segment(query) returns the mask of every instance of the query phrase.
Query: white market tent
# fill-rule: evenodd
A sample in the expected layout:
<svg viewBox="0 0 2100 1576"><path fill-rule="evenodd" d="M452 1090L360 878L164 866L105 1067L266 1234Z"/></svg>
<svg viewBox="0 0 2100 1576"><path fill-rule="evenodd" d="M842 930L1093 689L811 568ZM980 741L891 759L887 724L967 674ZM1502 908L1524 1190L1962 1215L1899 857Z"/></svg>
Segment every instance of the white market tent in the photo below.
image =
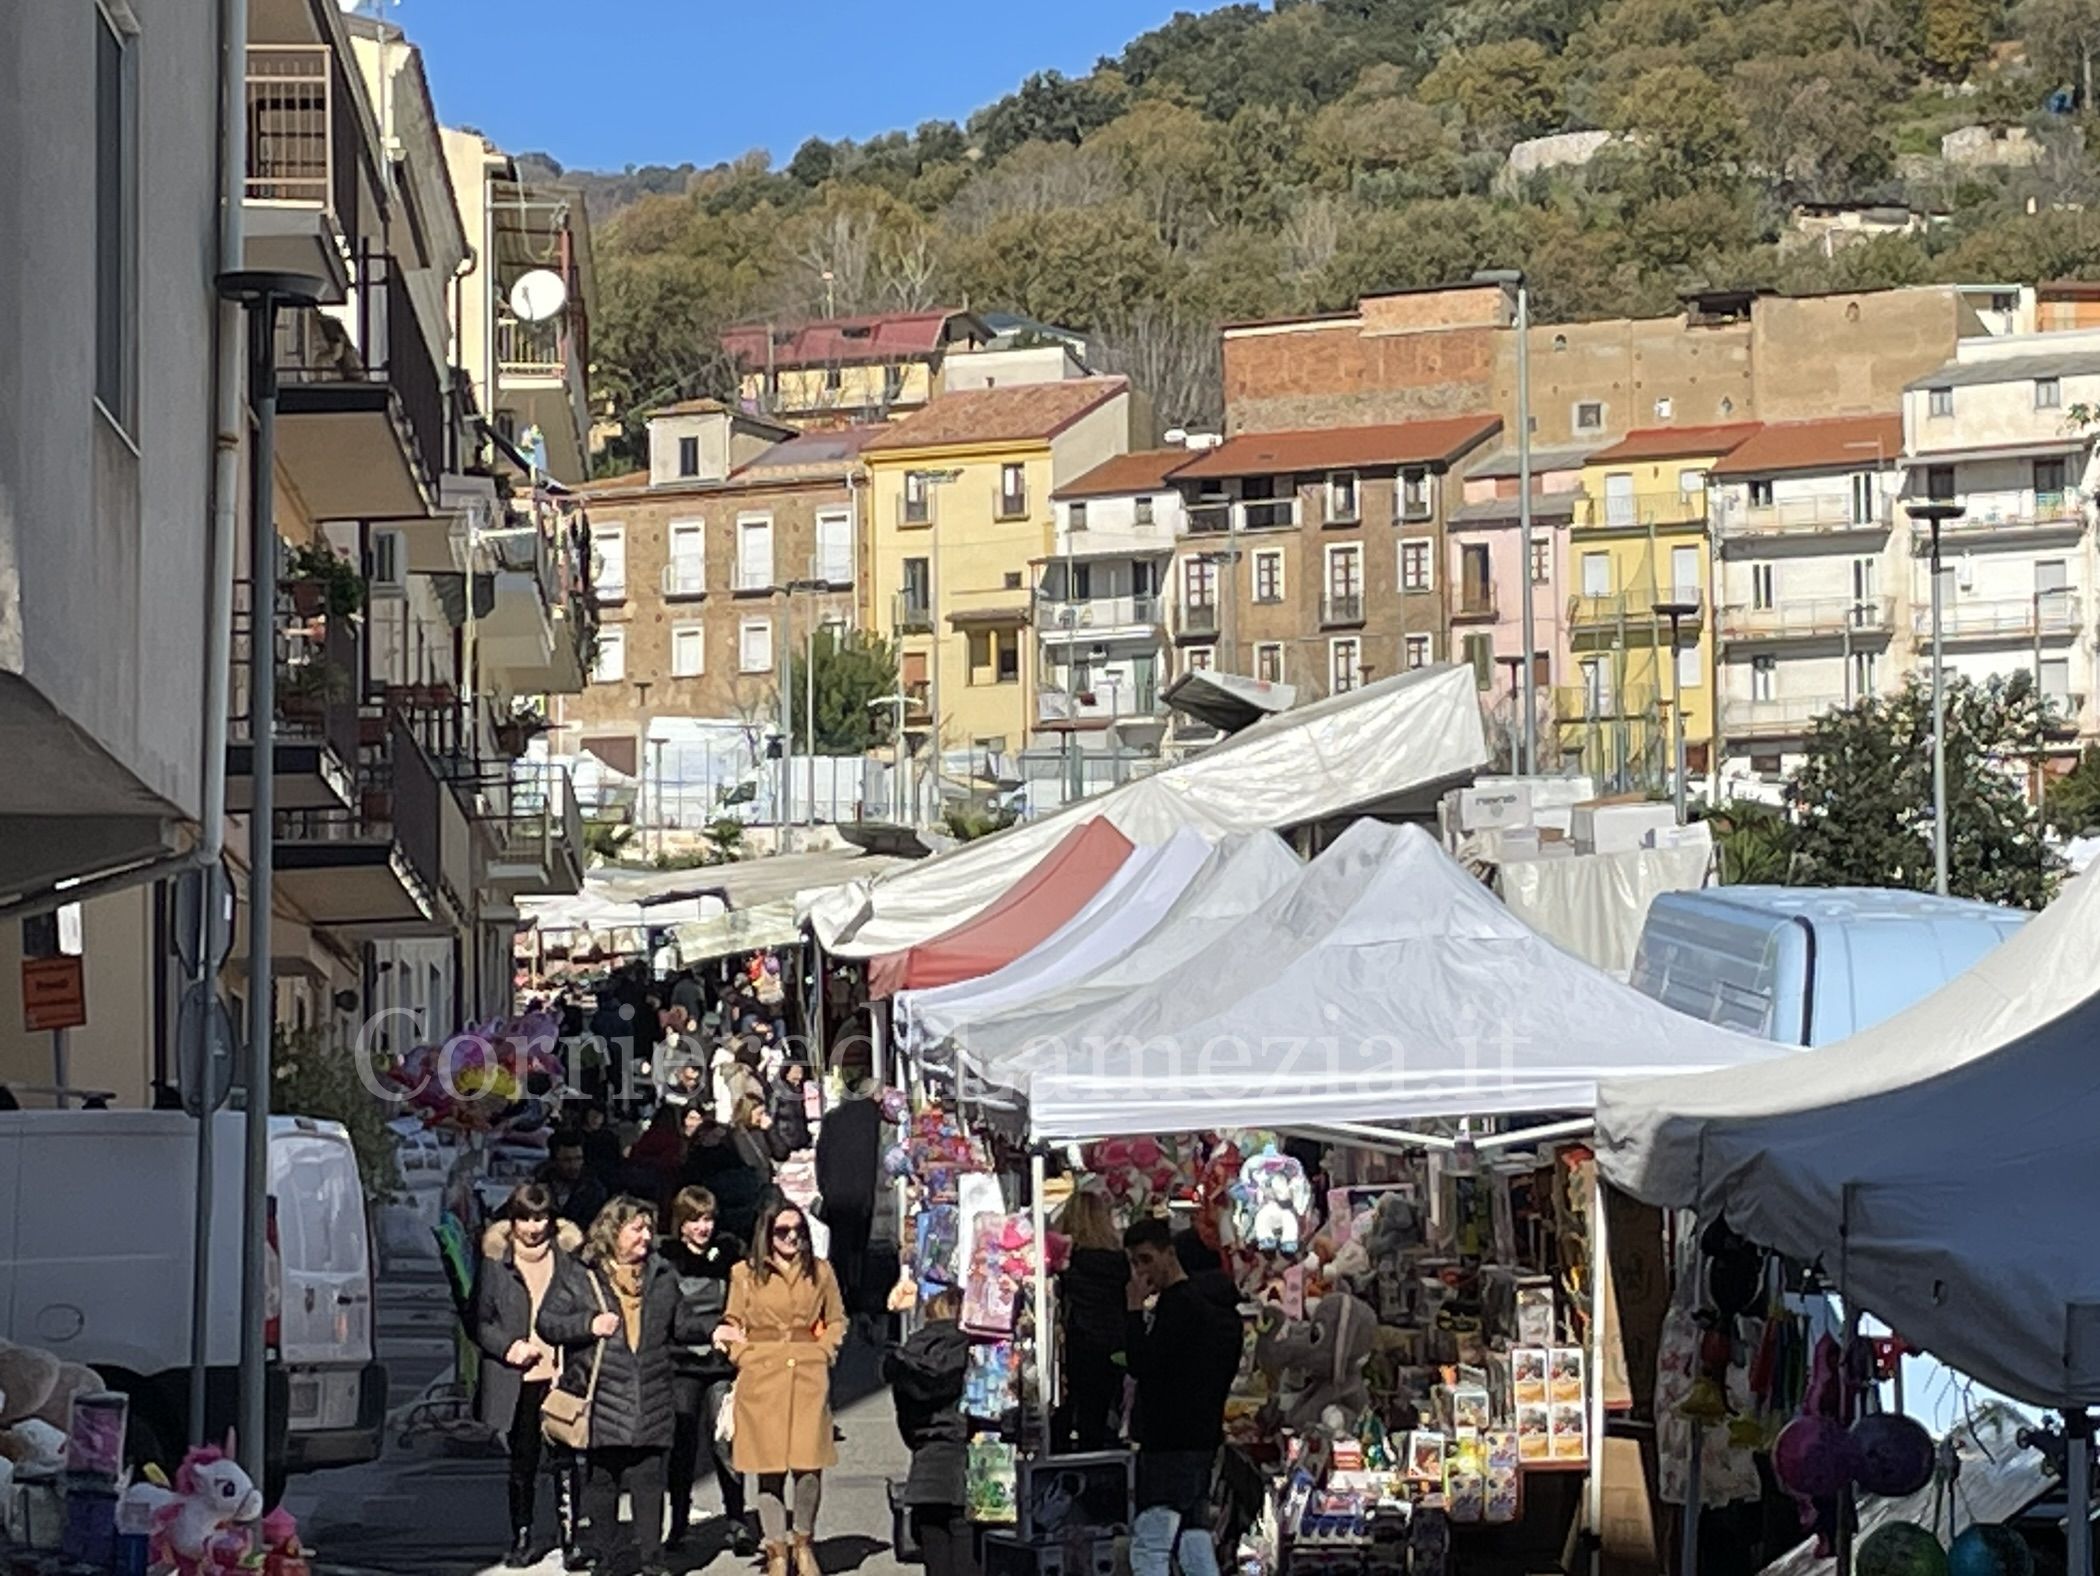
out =
<svg viewBox="0 0 2100 1576"><path fill-rule="evenodd" d="M1238 832L1285 829L1350 813L1430 809L1446 786L1469 779L1488 759L1474 674L1469 668L1445 665L1406 673L1266 719L1188 761L875 882L811 895L802 913L826 951L861 959L914 946L957 926L1001 896L1083 818L1102 816L1134 844L1162 844L1179 828L1192 827L1213 841Z"/></svg>
<svg viewBox="0 0 2100 1576"><path fill-rule="evenodd" d="M1137 847L1096 895L1067 923L1027 953L991 973L944 986L897 992L892 1005L901 1045L920 1055L965 1024L1050 992L1116 959L1153 929L1204 866L1212 845L1198 832L1185 827L1161 845Z"/></svg>
<svg viewBox="0 0 2100 1576"><path fill-rule="evenodd" d="M1690 1072L1789 1057L1787 1049L1686 1018L1612 980L1529 930L1418 828L1363 821L1352 826L1310 865L1285 898L1266 904L1157 981L1045 1036L1002 1069L1026 1097L1033 1136L1072 1141L1119 1134L1243 1127L1328 1127L1462 1115L1589 1111L1600 1079L1618 1074Z"/></svg>
<svg viewBox="0 0 2100 1576"><path fill-rule="evenodd" d="M1842 1294L1948 1364L2032 1405L2077 1408L2100 1403L2100 1266L2088 1202L2100 1184L2100 1030L2100 880L2075 879L2052 907L1935 994L1875 1028L1772 1067L1751 1067L1668 1084L1615 1083L1604 1089L1598 1111L1600 1164L1613 1184L1650 1203L1722 1213L1746 1236L1807 1263L1819 1260Z"/></svg>

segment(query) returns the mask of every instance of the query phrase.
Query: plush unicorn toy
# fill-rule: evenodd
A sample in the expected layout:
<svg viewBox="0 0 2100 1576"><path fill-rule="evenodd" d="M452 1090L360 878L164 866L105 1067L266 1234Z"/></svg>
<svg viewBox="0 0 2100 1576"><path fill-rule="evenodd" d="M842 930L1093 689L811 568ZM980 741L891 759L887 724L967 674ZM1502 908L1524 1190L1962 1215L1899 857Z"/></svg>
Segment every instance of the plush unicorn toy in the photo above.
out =
<svg viewBox="0 0 2100 1576"><path fill-rule="evenodd" d="M192 1447L177 1471L172 1489L155 1482L133 1483L126 1491L128 1498L149 1508L153 1525L151 1556L157 1564L170 1565L184 1576L206 1570L222 1534L232 1526L259 1521L264 1511L263 1496L230 1454L231 1438L225 1450L214 1446Z"/></svg>

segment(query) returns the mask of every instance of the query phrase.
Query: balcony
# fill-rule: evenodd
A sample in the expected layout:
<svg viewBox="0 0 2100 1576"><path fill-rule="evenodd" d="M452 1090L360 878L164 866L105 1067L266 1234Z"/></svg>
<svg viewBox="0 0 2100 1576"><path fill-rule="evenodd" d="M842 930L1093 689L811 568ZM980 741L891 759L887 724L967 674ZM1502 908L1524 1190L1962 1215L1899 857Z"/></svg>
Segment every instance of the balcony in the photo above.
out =
<svg viewBox="0 0 2100 1576"><path fill-rule="evenodd" d="M930 634L934 627L934 616L929 600L921 596L901 594L893 598L893 625L897 634Z"/></svg>
<svg viewBox="0 0 2100 1576"><path fill-rule="evenodd" d="M592 293L592 264L581 196L565 189L501 180L492 182L489 191L498 307L494 324L495 403L518 431L537 426L545 443L547 471L567 483L584 481L591 419L587 374L592 359L587 305ZM565 302L554 316L538 323L519 320L506 309L512 287L526 272L553 272L565 285Z"/></svg>
<svg viewBox="0 0 2100 1576"><path fill-rule="evenodd" d="M260 44L247 46L244 89L247 125L247 154L244 185L244 265L249 268L304 274L325 281L327 299L340 300L350 284L346 238L358 233L363 208L361 174L372 172L354 96L339 57L328 44Z"/></svg>
<svg viewBox="0 0 2100 1576"><path fill-rule="evenodd" d="M1365 621L1365 603L1362 592L1329 592L1323 595L1321 605L1321 624L1323 628L1337 628L1360 627Z"/></svg>
<svg viewBox="0 0 2100 1576"><path fill-rule="evenodd" d="M582 890L584 871L584 840L581 813L566 770L556 765L515 763L505 771L489 774L480 781L475 817L489 842L482 881L507 897L575 894Z"/></svg>
<svg viewBox="0 0 2100 1576"><path fill-rule="evenodd" d="M1186 507L1189 534L1215 534L1237 531L1259 531L1293 529L1300 523L1299 500L1292 496L1286 498L1234 500L1207 499L1192 502Z"/></svg>
<svg viewBox="0 0 2100 1576"><path fill-rule="evenodd" d="M1179 638L1200 640L1215 638L1219 632L1220 624L1219 604L1214 601L1183 603L1180 611L1176 632Z"/></svg>
<svg viewBox="0 0 2100 1576"><path fill-rule="evenodd" d="M345 306L283 313L279 319L276 351L280 384L277 437L279 459L317 519L428 519L440 508L439 481L451 452L446 384L421 329L401 268L390 257L371 252L360 258Z"/></svg>
<svg viewBox="0 0 2100 1576"><path fill-rule="evenodd" d="M463 810L402 716L387 719L381 743L366 748L355 770L347 806L280 810L275 821L275 862L279 890L320 928L350 930L365 940L451 934L440 896L445 884L447 837L463 852L470 836Z"/></svg>
<svg viewBox="0 0 2100 1576"><path fill-rule="evenodd" d="M1576 500L1572 523L1575 530L1610 531L1642 531L1652 528L1681 528L1705 525L1707 518L1707 492L1660 491L1599 497L1587 493Z"/></svg>
<svg viewBox="0 0 2100 1576"><path fill-rule="evenodd" d="M1671 601L1697 605L1701 610L1681 621L1687 632L1696 631L1704 617L1704 594L1695 587L1684 587L1660 596L1653 588L1598 594L1579 594L1569 598L1568 621L1575 632L1594 634L1656 629L1667 639L1669 618L1654 611L1657 601Z"/></svg>
<svg viewBox="0 0 2100 1576"><path fill-rule="evenodd" d="M1160 713L1156 682L1118 683L1104 678L1076 692L1063 684L1048 681L1037 689L1037 725L1053 730L1158 720Z"/></svg>
<svg viewBox="0 0 2100 1576"><path fill-rule="evenodd" d="M355 681L362 668L358 621L351 615L300 615L290 586L282 586L270 632L276 651L274 723L269 730L275 806L289 811L340 808L349 805L352 766L359 754L359 720ZM257 735L250 695L250 654L255 634L252 581L235 583L227 777L228 809L243 814L252 809Z"/></svg>
<svg viewBox="0 0 2100 1576"><path fill-rule="evenodd" d="M1127 595L1070 601L1039 598L1035 610L1035 627L1045 640L1096 638L1116 629L1134 633L1152 633L1162 626L1162 606L1159 597Z"/></svg>
<svg viewBox="0 0 2100 1576"><path fill-rule="evenodd" d="M1776 696L1760 699L1724 697L1721 706L1721 723L1724 734L1731 743L1763 738L1791 738L1804 736L1817 717L1850 703L1844 695L1814 694Z"/></svg>
<svg viewBox="0 0 2100 1576"><path fill-rule="evenodd" d="M564 519L552 503L512 504L501 526L481 533L479 541L492 582L489 607L476 626L478 656L485 669L504 674L513 693L580 693L585 683L584 654L597 625L597 598L592 592L580 527Z"/></svg>
<svg viewBox="0 0 2100 1576"><path fill-rule="evenodd" d="M2011 489L2002 491L1966 493L1958 497L1966 512L1960 517L1941 524L1942 544L1974 543L1987 540L2077 533L2084 524L2084 501L2076 490ZM1918 551L1925 552L1930 540L1930 528L1922 522L1913 522L1914 544Z"/></svg>
<svg viewBox="0 0 2100 1576"><path fill-rule="evenodd" d="M1848 494L1824 495L1776 500L1768 504L1752 505L1740 494L1730 490L1716 495L1713 518L1717 532L1724 537L1816 535L1842 535L1885 531L1893 520L1890 501L1876 494L1870 509L1862 513Z"/></svg>
<svg viewBox="0 0 2100 1576"><path fill-rule="evenodd" d="M1498 600L1494 586L1464 586L1452 609L1451 618L1454 623L1490 623L1499 621L1500 615Z"/></svg>
<svg viewBox="0 0 2100 1576"><path fill-rule="evenodd" d="M1944 643L1980 642L1985 643L2040 639L2057 641L2081 634L2082 604L2077 593L2067 590L2026 597L1995 599L1969 599L1957 595L1943 599L1941 626ZM1912 609L1912 633L1922 640L1930 640L1932 625L1929 601Z"/></svg>
<svg viewBox="0 0 2100 1576"><path fill-rule="evenodd" d="M1719 634L1724 641L1735 643L1768 642L1861 636L1887 636L1894 628L1892 599L1885 597L1863 598L1838 597L1817 599L1783 599L1773 607L1728 606L1718 611Z"/></svg>

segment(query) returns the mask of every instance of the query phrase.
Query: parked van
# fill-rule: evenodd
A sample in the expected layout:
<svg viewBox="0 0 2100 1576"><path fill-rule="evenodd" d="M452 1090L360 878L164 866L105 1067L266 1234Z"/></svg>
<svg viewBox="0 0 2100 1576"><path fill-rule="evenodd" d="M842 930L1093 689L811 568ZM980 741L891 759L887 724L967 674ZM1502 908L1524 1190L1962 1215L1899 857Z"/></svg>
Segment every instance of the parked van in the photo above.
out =
<svg viewBox="0 0 2100 1576"><path fill-rule="evenodd" d="M197 1125L180 1111L0 1111L0 1336L88 1365L132 1398L133 1458L176 1464L187 1430ZM374 1265L355 1153L340 1123L274 1116L270 1122L269 1388L271 1475L373 1460L379 1455L387 1390L385 1372L374 1359ZM211 1436L220 1437L237 1413L244 1117L224 1111L216 1117L207 1390Z"/></svg>
<svg viewBox="0 0 2100 1576"><path fill-rule="evenodd" d="M2017 931L2032 916L2026 911L1923 893L1875 888L1797 888L1745 885L1660 894L1651 904L1637 948L1630 979L1636 989L1692 1017L1788 1044L1810 1046L1838 1040L1892 1016L1940 987Z"/></svg>

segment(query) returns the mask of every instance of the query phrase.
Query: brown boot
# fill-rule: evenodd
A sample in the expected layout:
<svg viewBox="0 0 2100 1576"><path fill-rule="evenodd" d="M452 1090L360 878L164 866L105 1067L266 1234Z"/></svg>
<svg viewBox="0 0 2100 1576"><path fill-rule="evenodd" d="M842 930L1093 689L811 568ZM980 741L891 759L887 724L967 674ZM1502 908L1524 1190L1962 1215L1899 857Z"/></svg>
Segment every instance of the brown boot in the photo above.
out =
<svg viewBox="0 0 2100 1576"><path fill-rule="evenodd" d="M765 1576L789 1576L789 1546L785 1541L767 1540L763 1547Z"/></svg>
<svg viewBox="0 0 2100 1576"><path fill-rule="evenodd" d="M814 1552L812 1533L799 1532L793 1535L793 1576L821 1576L820 1568Z"/></svg>

